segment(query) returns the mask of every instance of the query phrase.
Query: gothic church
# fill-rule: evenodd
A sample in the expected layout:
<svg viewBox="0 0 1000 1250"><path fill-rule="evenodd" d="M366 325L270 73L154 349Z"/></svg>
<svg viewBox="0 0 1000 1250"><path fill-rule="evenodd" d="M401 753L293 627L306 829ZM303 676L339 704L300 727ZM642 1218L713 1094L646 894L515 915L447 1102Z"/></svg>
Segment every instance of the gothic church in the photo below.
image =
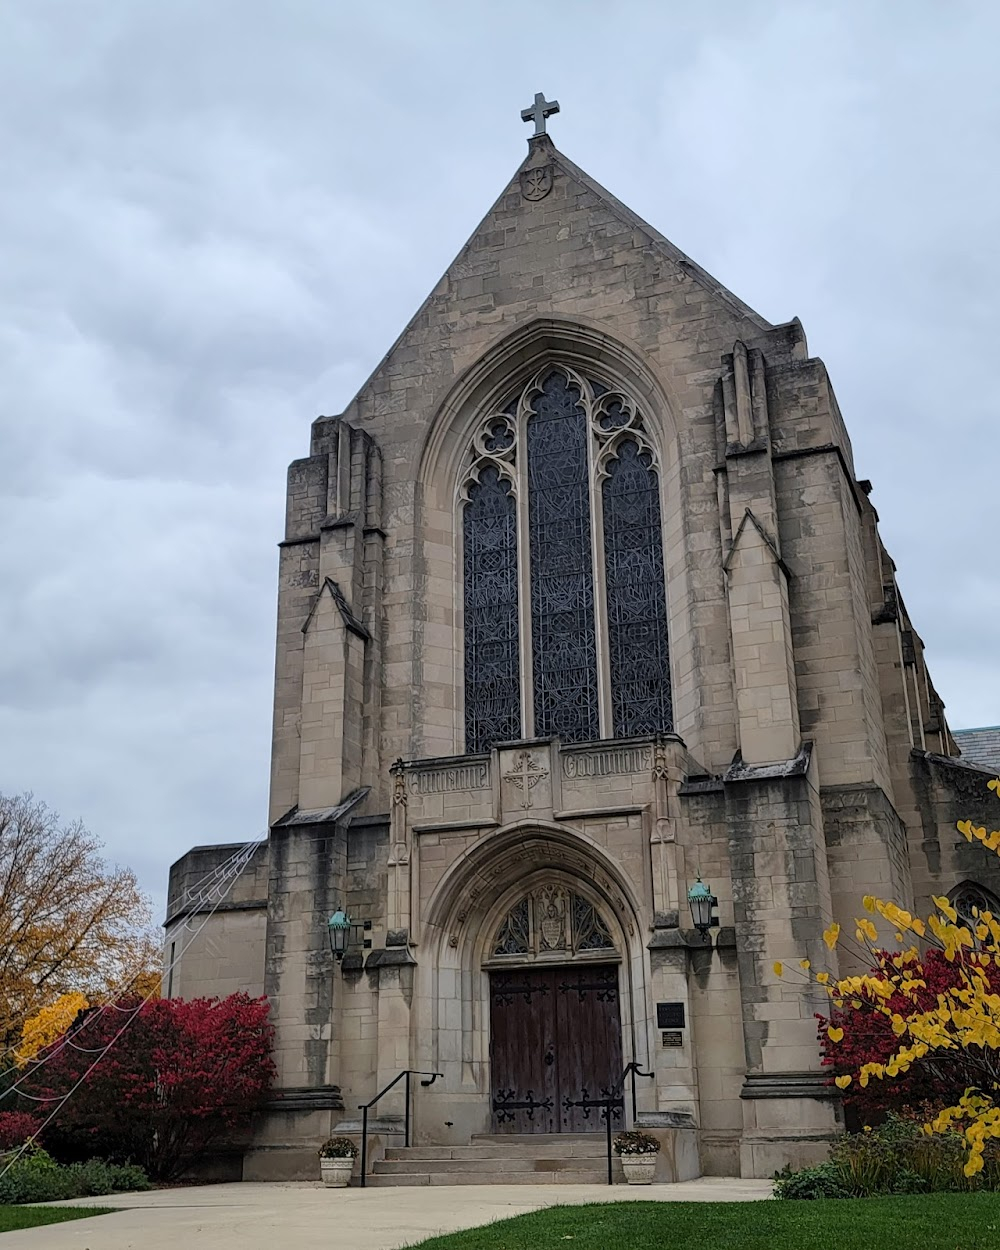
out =
<svg viewBox="0 0 1000 1250"><path fill-rule="evenodd" d="M269 835L220 905L195 886L230 858L233 847L196 847L172 867L165 943L178 959L165 992L186 997L246 990L271 998L279 1082L235 1173L248 1179L315 1178L317 1145L333 1130L358 1133L360 1106L410 1068L412 1120L401 1080L369 1113L371 1181L405 1168L405 1137L446 1159L475 1143L543 1135L553 1169L605 1125L640 1127L660 1138L659 1181L707 1174L760 1177L823 1157L843 1118L819 1060L814 1013L823 1006L804 979L775 977L775 960L837 970L821 935L833 919L848 927L869 891L923 909L933 891L961 899L1000 894L999 864L956 834L953 821L985 811L987 772L960 759L880 536L869 482L856 478L849 438L827 373L797 320L772 326L558 151L545 129L553 106L537 97L528 155L470 240L343 414L314 421L308 454L291 465L280 564ZM410 1179L440 1180L447 1167L431 1151Z"/></svg>

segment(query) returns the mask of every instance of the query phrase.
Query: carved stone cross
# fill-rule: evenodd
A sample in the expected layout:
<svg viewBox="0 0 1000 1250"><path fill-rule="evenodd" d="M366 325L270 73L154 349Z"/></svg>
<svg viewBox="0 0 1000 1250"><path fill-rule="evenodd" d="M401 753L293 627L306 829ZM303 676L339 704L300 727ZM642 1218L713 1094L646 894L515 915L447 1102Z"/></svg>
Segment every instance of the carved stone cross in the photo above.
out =
<svg viewBox="0 0 1000 1250"><path fill-rule="evenodd" d="M548 773L536 763L526 751L522 751L515 759L513 770L503 775L504 779L516 786L522 793L520 806L526 810L532 807L531 791Z"/></svg>
<svg viewBox="0 0 1000 1250"><path fill-rule="evenodd" d="M533 137L546 134L546 121L547 117L560 111L560 106L558 101L549 102L545 100L544 93L535 94L533 105L522 110L521 115L522 121L527 122L534 121L535 128Z"/></svg>

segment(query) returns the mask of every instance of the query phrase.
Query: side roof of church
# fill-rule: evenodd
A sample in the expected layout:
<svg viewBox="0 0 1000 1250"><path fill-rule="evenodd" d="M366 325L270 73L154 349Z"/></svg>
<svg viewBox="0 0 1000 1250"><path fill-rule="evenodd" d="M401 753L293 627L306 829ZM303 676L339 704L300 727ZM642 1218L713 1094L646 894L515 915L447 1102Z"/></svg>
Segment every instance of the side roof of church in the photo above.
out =
<svg viewBox="0 0 1000 1250"><path fill-rule="evenodd" d="M993 726L954 731L953 736L965 760L985 768L994 770L1000 775L1000 726Z"/></svg>

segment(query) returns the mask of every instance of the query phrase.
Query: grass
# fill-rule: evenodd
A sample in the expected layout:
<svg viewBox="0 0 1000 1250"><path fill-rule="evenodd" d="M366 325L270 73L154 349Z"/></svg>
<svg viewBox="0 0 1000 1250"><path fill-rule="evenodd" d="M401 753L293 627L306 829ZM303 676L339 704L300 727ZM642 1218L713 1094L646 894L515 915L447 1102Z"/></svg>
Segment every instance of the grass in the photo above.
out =
<svg viewBox="0 0 1000 1250"><path fill-rule="evenodd" d="M76 1207L56 1207L9 1205L0 1205L0 1233L83 1218L112 1212L114 1208L96 1206Z"/></svg>
<svg viewBox="0 0 1000 1250"><path fill-rule="evenodd" d="M940 1194L923 1196L811 1201L697 1202L660 1203L626 1201L609 1204L555 1207L419 1243L419 1250L699 1250L893 1250L995 1250L1000 1244L1000 1194Z"/></svg>

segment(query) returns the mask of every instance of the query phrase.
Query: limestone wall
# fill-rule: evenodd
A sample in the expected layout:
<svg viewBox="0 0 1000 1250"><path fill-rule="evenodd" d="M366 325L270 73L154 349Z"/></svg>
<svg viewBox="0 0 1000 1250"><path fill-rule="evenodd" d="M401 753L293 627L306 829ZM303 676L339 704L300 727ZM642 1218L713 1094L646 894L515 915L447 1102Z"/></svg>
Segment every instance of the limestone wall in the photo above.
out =
<svg viewBox="0 0 1000 1250"><path fill-rule="evenodd" d="M268 880L268 846L258 847L233 880L232 867L234 854L240 850L238 843L196 847L171 866L163 947L164 976L161 990L167 997L222 997L241 990L257 996L263 993L264 953Z"/></svg>
<svg viewBox="0 0 1000 1250"><path fill-rule="evenodd" d="M266 916L266 904L260 903L249 908L221 909L203 924L206 916L195 913L186 920L176 922L165 929L164 966L166 970L162 985L163 996L176 998L225 997L238 991L259 997L264 991L264 959Z"/></svg>

